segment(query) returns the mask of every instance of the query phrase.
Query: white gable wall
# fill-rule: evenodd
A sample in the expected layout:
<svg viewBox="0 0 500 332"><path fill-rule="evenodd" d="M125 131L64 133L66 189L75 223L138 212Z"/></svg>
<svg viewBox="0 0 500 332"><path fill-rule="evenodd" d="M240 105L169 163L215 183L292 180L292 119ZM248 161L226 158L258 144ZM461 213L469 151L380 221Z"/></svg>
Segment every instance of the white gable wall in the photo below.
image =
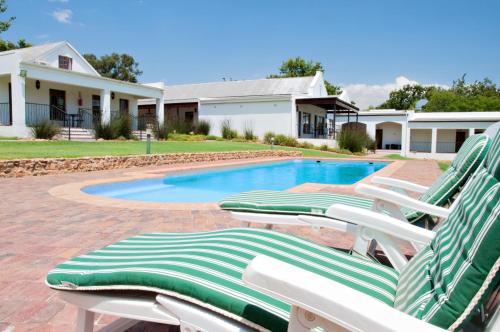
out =
<svg viewBox="0 0 500 332"><path fill-rule="evenodd" d="M90 65L76 52L72 48L64 44L59 47L53 49L34 60L39 63L41 62L48 63L49 66L57 68L59 67L59 56L66 56L72 58L72 71L74 71L93 75L98 76Z"/></svg>
<svg viewBox="0 0 500 332"><path fill-rule="evenodd" d="M265 101L243 102L200 103L199 110L199 120L204 120L209 121L211 125L210 134L212 135L221 136L221 123L227 119L231 122L231 127L237 131L239 135L242 135L246 127L251 127L255 135L262 138L266 132L271 131L277 134L292 135L292 103L290 100L282 101Z"/></svg>

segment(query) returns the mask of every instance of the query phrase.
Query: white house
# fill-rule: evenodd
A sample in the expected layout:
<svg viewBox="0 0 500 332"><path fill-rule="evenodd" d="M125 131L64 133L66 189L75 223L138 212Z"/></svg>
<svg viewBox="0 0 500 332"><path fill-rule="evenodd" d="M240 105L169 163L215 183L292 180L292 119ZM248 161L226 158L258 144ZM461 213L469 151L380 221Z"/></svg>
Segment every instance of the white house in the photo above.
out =
<svg viewBox="0 0 500 332"><path fill-rule="evenodd" d="M367 133L376 141L377 149L382 150L392 150L387 152L398 153L404 156L416 158L428 158L444 160L453 158L465 139L471 135L484 132L486 128L500 120L500 112L423 112L388 110L372 110L357 113L359 122L365 125ZM346 116L338 116L335 125L338 131L347 120Z"/></svg>
<svg viewBox="0 0 500 332"><path fill-rule="evenodd" d="M30 136L30 126L43 120L55 121L64 127L77 127L91 129L96 121L109 122L114 114L126 114L136 118L138 114L138 99L150 98L154 101L156 113L161 120L163 116L163 84L158 86L137 84L102 77L68 42L58 42L17 50L0 52L0 136L11 136L26 137Z"/></svg>
<svg viewBox="0 0 500 332"><path fill-rule="evenodd" d="M226 81L196 84L178 85L166 85L165 90L164 118L167 122L178 120L194 124L199 120L208 120L211 124L211 134L220 136L220 126L223 121L228 120L233 128L241 134L247 128L252 129L255 135L262 137L265 132L271 131L277 134L282 134L296 137L300 140L308 140L317 144L330 143L328 128L328 115L335 111L354 113L359 109L337 97L327 95L322 72L317 72L315 76L305 77L248 80ZM155 116L155 106L153 100L143 100L139 102L139 116Z"/></svg>

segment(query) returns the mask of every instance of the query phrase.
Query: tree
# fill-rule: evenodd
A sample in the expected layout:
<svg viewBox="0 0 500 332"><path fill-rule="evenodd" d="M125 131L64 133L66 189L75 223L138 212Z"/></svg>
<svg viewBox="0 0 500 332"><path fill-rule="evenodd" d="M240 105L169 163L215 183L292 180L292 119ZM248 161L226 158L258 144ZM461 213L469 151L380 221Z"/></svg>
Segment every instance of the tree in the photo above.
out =
<svg viewBox="0 0 500 332"><path fill-rule="evenodd" d="M276 78L295 77L314 76L317 71L325 71L321 63L312 61L307 61L300 57L295 58L290 58L282 63L279 74L272 74L267 77L270 78ZM338 95L342 93L342 89L338 86L333 85L325 80L325 87L329 95Z"/></svg>
<svg viewBox="0 0 500 332"><path fill-rule="evenodd" d="M424 87L420 85L404 85L401 89L390 92L389 98L382 104L377 107L379 109L393 109L402 110L415 109L417 102L422 99L427 98L432 88L433 87Z"/></svg>
<svg viewBox="0 0 500 332"><path fill-rule="evenodd" d="M135 83L137 82L137 76L141 76L142 72L139 68L139 65L131 55L113 53L109 55L104 55L98 58L93 54L84 54L83 57L103 76L124 81L127 81Z"/></svg>
<svg viewBox="0 0 500 332"><path fill-rule="evenodd" d="M24 39L20 39L17 44L9 41L4 40L0 38L0 52L15 49L23 48L32 46L32 44L28 42ZM4 21L0 21L0 34L8 30L15 19L16 18L12 16ZM7 8L6 4L6 0L0 0L0 14L6 12Z"/></svg>

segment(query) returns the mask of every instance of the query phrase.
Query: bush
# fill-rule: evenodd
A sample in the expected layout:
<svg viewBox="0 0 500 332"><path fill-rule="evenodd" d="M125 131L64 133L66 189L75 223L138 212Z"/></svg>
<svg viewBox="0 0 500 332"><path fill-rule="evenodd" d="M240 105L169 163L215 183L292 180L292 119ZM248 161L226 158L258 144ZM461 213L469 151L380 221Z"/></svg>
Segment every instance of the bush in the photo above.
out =
<svg viewBox="0 0 500 332"><path fill-rule="evenodd" d="M200 135L180 134L169 134L168 137L169 140L176 141L203 141L207 138L206 137L205 135Z"/></svg>
<svg viewBox="0 0 500 332"><path fill-rule="evenodd" d="M366 133L354 130L342 130L337 140L337 142L340 148L348 150L353 153L362 152L369 146L371 147L375 145L373 141Z"/></svg>
<svg viewBox="0 0 500 332"><path fill-rule="evenodd" d="M322 151L328 151L329 147L328 149L328 145L324 144L322 145L318 148Z"/></svg>
<svg viewBox="0 0 500 332"><path fill-rule="evenodd" d="M226 139L232 139L237 138L238 135L236 131L231 128L231 125L229 120L227 119L221 122L221 133L223 138Z"/></svg>
<svg viewBox="0 0 500 332"><path fill-rule="evenodd" d="M272 139L276 136L274 132L269 132L271 131L264 133L264 137L263 139L265 144L272 144Z"/></svg>
<svg viewBox="0 0 500 332"><path fill-rule="evenodd" d="M252 141L256 139L256 137L253 132L253 129L246 127L243 134L245 140L250 141Z"/></svg>
<svg viewBox="0 0 500 332"><path fill-rule="evenodd" d="M177 120L167 121L167 128L169 133L185 134L189 134L192 130L192 128L190 124L184 121Z"/></svg>
<svg viewBox="0 0 500 332"><path fill-rule="evenodd" d="M46 120L36 124L31 128L32 132L34 138L39 139L53 139L53 138L61 133L61 129L60 126L48 120Z"/></svg>
<svg viewBox="0 0 500 332"><path fill-rule="evenodd" d="M110 140L115 138L115 132L113 127L111 123L107 123L103 124L100 122L95 123L94 132L95 139L101 139Z"/></svg>
<svg viewBox="0 0 500 332"><path fill-rule="evenodd" d="M195 130L196 134L209 135L210 130L211 126L210 122L206 120L199 120Z"/></svg>
<svg viewBox="0 0 500 332"><path fill-rule="evenodd" d="M131 118L128 116L122 116L116 120L112 124L112 128L113 126L115 131L114 133L114 137L117 138L122 137L125 139L131 139L133 138L132 129L132 125Z"/></svg>
<svg viewBox="0 0 500 332"><path fill-rule="evenodd" d="M306 149L314 149L315 147L314 145L308 142L303 142L298 144L298 147Z"/></svg>
<svg viewBox="0 0 500 332"><path fill-rule="evenodd" d="M154 127L153 132L153 136L158 140L167 140L169 136L168 126L164 123L163 123L156 126Z"/></svg>
<svg viewBox="0 0 500 332"><path fill-rule="evenodd" d="M216 140L220 137L218 137L214 135L208 135L207 137L206 135L206 140Z"/></svg>
<svg viewBox="0 0 500 332"><path fill-rule="evenodd" d="M278 135L276 135L274 139L275 140L275 144L283 146L295 147L298 145L298 141L293 137L280 134Z"/></svg>

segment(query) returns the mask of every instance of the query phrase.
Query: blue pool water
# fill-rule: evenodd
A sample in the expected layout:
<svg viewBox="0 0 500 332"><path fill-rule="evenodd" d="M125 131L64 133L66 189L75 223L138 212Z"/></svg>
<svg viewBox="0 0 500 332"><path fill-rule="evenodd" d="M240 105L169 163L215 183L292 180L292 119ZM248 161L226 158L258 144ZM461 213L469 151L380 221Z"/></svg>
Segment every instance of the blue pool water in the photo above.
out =
<svg viewBox="0 0 500 332"><path fill-rule="evenodd" d="M176 175L155 179L147 179L90 186L82 189L85 193L108 197L132 200L155 202L214 202L232 194L253 190L284 190L305 183L340 184L352 184L375 172L384 167L388 163L322 161L318 162L314 160L294 160L288 161L229 168Z"/></svg>

